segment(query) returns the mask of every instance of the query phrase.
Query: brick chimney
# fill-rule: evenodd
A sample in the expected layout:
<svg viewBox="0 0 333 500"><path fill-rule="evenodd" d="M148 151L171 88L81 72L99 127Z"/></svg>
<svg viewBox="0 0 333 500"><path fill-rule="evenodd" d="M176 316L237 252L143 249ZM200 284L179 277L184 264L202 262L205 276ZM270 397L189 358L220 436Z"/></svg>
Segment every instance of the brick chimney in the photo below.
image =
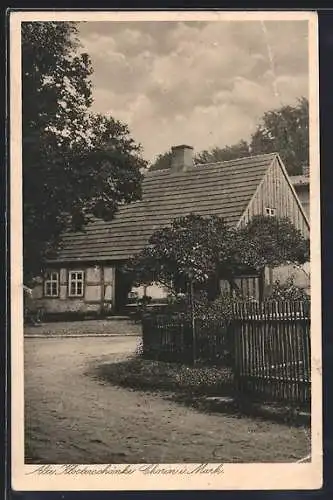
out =
<svg viewBox="0 0 333 500"><path fill-rule="evenodd" d="M186 145L178 145L171 148L172 153L171 162L171 169L174 171L185 171L189 168L193 167L193 147Z"/></svg>

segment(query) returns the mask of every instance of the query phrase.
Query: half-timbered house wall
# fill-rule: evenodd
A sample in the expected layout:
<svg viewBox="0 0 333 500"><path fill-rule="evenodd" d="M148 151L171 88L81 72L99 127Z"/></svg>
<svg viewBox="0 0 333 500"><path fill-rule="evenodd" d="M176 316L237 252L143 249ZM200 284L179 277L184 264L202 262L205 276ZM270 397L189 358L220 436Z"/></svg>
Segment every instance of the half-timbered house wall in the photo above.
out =
<svg viewBox="0 0 333 500"><path fill-rule="evenodd" d="M33 298L39 307L44 309L48 314L87 313L99 313L106 309L111 310L114 304L115 272L114 266L102 265L87 266L86 264L78 265L63 267L50 267L45 270L45 275L39 279L33 290ZM82 296L72 296L70 292L70 279L69 277L71 272L82 272ZM45 284L46 282L45 276L51 273L58 278L58 285L57 292L52 296L47 296Z"/></svg>

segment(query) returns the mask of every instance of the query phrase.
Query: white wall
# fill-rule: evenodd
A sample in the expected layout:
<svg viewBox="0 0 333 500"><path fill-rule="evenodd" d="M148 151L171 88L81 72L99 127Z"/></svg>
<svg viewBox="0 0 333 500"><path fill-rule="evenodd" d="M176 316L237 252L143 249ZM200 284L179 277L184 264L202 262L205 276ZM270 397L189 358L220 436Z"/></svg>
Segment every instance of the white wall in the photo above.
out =
<svg viewBox="0 0 333 500"><path fill-rule="evenodd" d="M146 295L152 298L152 300L162 300L166 298L168 294L168 290L162 285L158 283L154 283L153 285L146 287L146 294L145 291L145 287L142 286L138 287L133 287L132 289L132 293L136 293L138 294L138 298L142 298L145 294Z"/></svg>
<svg viewBox="0 0 333 500"><path fill-rule="evenodd" d="M44 297L43 285L43 277L39 278L33 290L31 299L36 307L43 307L45 311L50 313L99 311L103 302L107 302L112 306L114 294L114 266L103 266L98 265L89 267L82 265L79 270L84 271L85 278L84 291L84 296L75 298L68 296L68 272L75 269L74 267L62 268L59 271L59 297Z"/></svg>
<svg viewBox="0 0 333 500"><path fill-rule="evenodd" d="M286 265L275 268L272 269L271 277L272 279L272 284L277 280L281 281L281 283L285 282L289 277L294 276L294 283L298 286L302 288L309 293L310 289L310 263L307 263L302 266L298 267L291 265Z"/></svg>

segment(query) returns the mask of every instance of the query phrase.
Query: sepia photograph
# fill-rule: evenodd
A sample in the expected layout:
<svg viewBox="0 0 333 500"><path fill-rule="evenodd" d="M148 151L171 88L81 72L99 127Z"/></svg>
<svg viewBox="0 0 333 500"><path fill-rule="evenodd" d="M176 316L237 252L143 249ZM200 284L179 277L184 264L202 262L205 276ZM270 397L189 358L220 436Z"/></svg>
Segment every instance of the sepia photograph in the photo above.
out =
<svg viewBox="0 0 333 500"><path fill-rule="evenodd" d="M297 488L321 485L321 405L320 242L317 19L313 13L147 12L97 13L17 12L11 18L11 203L12 293L13 463L19 487L64 489L61 478L80 488L80 481L116 482L112 489L134 489L135 480L157 489L165 481L167 489L245 487L247 479L279 489L298 477ZM260 473L260 469L248 469L244 466L282 466L281 473Z"/></svg>

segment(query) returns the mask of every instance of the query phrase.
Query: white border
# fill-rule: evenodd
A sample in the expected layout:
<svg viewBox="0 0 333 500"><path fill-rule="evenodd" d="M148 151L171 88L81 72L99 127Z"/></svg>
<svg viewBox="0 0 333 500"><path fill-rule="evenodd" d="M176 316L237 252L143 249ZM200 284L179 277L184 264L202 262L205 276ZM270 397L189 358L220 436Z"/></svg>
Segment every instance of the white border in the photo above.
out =
<svg viewBox="0 0 333 500"><path fill-rule="evenodd" d="M60 490L147 490L235 489L243 490L270 489L282 490L289 489L316 489L322 486L322 405L321 382L321 276L320 253L320 179L319 156L319 99L318 76L318 29L316 12L275 12L271 11L257 12L217 12L184 11L168 12L157 11L87 12L38 12L13 12L10 16L10 120L11 127L10 148L11 165L10 180L11 203L10 207L11 223L10 227L11 261L11 335L12 351L11 356L12 414L12 489L23 491ZM312 329L311 347L312 352L312 454L310 463L278 464L224 464L224 474L218 476L182 475L157 476L144 474L138 470L130 476L43 475L29 474L36 466L24 465L24 416L23 333L22 260L22 224L21 105L21 74L20 57L21 53L20 24L23 20L122 21L203 20L207 21L236 20L305 20L309 22L310 137L311 253ZM60 472L61 466L53 466Z"/></svg>

